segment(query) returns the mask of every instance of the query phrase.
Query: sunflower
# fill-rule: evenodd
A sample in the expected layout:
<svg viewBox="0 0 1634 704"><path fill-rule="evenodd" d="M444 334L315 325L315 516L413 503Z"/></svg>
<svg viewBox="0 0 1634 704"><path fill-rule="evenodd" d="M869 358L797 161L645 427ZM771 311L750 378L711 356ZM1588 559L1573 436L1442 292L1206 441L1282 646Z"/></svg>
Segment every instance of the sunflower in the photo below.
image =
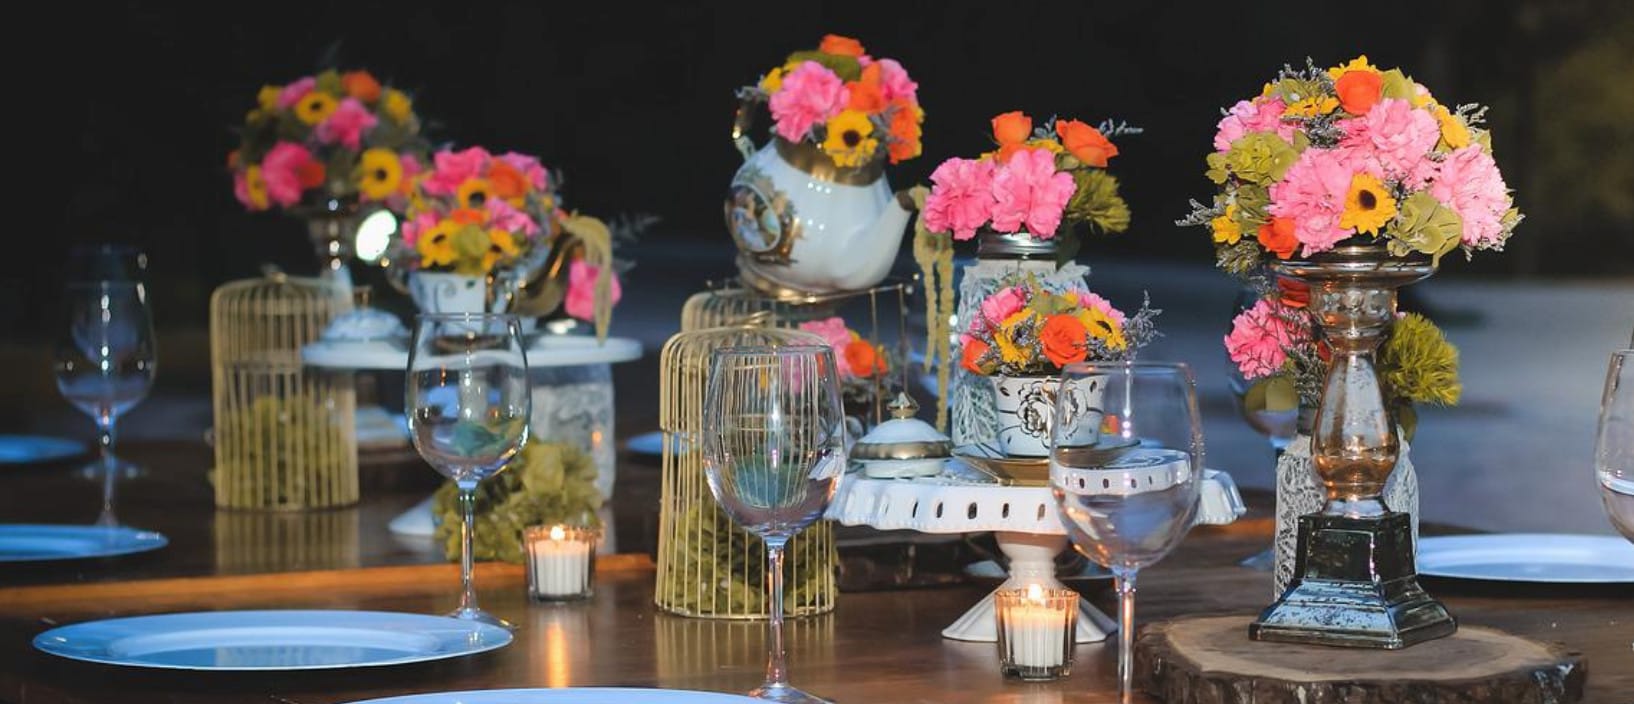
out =
<svg viewBox="0 0 1634 704"><path fill-rule="evenodd" d="M482 208L488 200L494 196L492 184L486 179L476 178L466 179L458 188L456 197L461 208Z"/></svg>
<svg viewBox="0 0 1634 704"><path fill-rule="evenodd" d="M452 265L456 258L453 239L459 225L449 220L442 220L430 229L420 234L415 247L421 256L421 267Z"/></svg>
<svg viewBox="0 0 1634 704"><path fill-rule="evenodd" d="M1339 99L1329 96L1311 96L1297 101L1287 106L1282 114L1284 118L1293 117L1312 118L1331 113L1339 107Z"/></svg>
<svg viewBox="0 0 1634 704"><path fill-rule="evenodd" d="M519 255L520 250L515 243L513 235L508 231L498 228L488 229L489 245L487 251L483 254L482 267L484 272L491 271L498 262L502 260L507 261Z"/></svg>
<svg viewBox="0 0 1634 704"><path fill-rule="evenodd" d="M1121 326L1112 318L1101 309L1093 306L1085 306L1079 315L1080 321L1084 323L1090 337L1100 340L1109 350L1120 351L1128 347L1128 342Z"/></svg>
<svg viewBox="0 0 1634 704"><path fill-rule="evenodd" d="M826 138L821 147L839 167L855 167L866 163L874 154L878 145L878 140L872 137L874 125L863 112L847 109L826 123Z"/></svg>
<svg viewBox="0 0 1634 704"><path fill-rule="evenodd" d="M1023 340L1028 334L1027 330L1035 316L1030 310L1024 309L1013 314L1004 320L993 332L994 346L998 348L1001 362L1012 365L1026 365L1032 360L1031 351L1024 345Z"/></svg>
<svg viewBox="0 0 1634 704"><path fill-rule="evenodd" d="M322 91L314 90L301 99L295 106L295 114L300 121L307 125L316 125L329 117L338 108L338 102L334 97Z"/></svg>
<svg viewBox="0 0 1634 704"><path fill-rule="evenodd" d="M1380 228L1384 227L1397 213L1396 201L1378 178L1366 173L1357 173L1352 179L1339 224L1341 228L1354 228L1358 233L1378 235Z"/></svg>
<svg viewBox="0 0 1634 704"><path fill-rule="evenodd" d="M261 166L257 165L251 165L245 171L245 182L246 190L252 210L266 210L269 206L269 201L267 187Z"/></svg>
<svg viewBox="0 0 1634 704"><path fill-rule="evenodd" d="M371 200L383 200L397 192L402 180L402 167L398 155L391 150L382 148L370 148L360 155L357 179L359 189L364 198Z"/></svg>

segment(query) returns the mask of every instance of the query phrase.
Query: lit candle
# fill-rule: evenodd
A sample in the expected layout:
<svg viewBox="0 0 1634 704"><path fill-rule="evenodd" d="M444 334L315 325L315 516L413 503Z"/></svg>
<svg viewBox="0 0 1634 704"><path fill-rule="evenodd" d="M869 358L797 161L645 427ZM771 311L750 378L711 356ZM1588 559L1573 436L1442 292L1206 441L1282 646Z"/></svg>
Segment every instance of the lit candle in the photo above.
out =
<svg viewBox="0 0 1634 704"><path fill-rule="evenodd" d="M540 526L528 528L524 535L527 559L530 597L541 600L562 600L589 597L595 547L600 532L592 528L558 525L547 527Z"/></svg>
<svg viewBox="0 0 1634 704"><path fill-rule="evenodd" d="M1047 590L1034 583L1024 590L1004 590L995 595L995 611L998 623L1001 664L1005 674L1027 679L1051 679L1066 675L1071 662L1075 631L1078 594L1067 589Z"/></svg>

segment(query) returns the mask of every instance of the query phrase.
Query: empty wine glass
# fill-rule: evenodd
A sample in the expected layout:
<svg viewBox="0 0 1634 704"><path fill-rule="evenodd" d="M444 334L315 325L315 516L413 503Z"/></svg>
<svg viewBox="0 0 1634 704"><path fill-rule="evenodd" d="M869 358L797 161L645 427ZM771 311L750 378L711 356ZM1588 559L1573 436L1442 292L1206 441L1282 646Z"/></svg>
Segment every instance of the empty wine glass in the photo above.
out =
<svg viewBox="0 0 1634 704"><path fill-rule="evenodd" d="M156 372L155 336L144 283L135 278L86 279L81 276L118 276L114 270L97 268L79 269L72 263L64 297L67 320L55 349L54 370L59 391L70 404L92 417L97 426L103 499L96 525L118 526L114 505L120 463L115 454L116 422L121 415L146 397L151 389ZM135 262L134 250L126 250L117 256L96 257L97 261L110 265L125 266L117 260L128 255Z"/></svg>
<svg viewBox="0 0 1634 704"><path fill-rule="evenodd" d="M827 702L788 685L783 634L783 553L790 538L821 517L837 489L845 467L845 424L834 358L828 346L724 347L715 351L705 398L702 439L707 481L717 502L734 521L765 541L769 582L768 661L764 683L748 695L781 702Z"/></svg>
<svg viewBox="0 0 1634 704"><path fill-rule="evenodd" d="M1120 599L1119 658L1120 693L1122 702L1131 702L1134 592L1138 570L1163 558L1188 531L1196 514L1203 467L1203 442L1193 376L1185 364L1108 362L1073 364L1063 371L1055 412L1050 467L1052 493L1059 504L1062 521L1076 550L1112 572ZM1105 449L1126 446L1132 441L1138 444L1123 452L1112 452Z"/></svg>
<svg viewBox="0 0 1634 704"><path fill-rule="evenodd" d="M1611 357L1600 410L1595 455L1595 467L1603 504L1610 521L1624 537L1634 542L1634 348L1614 353Z"/></svg>
<svg viewBox="0 0 1634 704"><path fill-rule="evenodd" d="M404 402L414 446L427 462L457 485L462 517L461 600L451 617L510 627L509 623L478 608L473 583L473 527L475 494L480 482L502 470L520 451L526 441L531 410L531 392L525 351L519 319L512 315L477 313L442 313L417 315L413 344L410 349Z"/></svg>

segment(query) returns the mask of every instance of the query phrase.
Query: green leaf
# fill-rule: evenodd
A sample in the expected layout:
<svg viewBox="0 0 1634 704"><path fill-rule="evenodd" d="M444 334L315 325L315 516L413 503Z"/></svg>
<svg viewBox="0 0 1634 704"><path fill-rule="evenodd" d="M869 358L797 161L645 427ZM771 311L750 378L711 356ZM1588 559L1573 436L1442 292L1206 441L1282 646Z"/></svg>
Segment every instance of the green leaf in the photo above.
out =
<svg viewBox="0 0 1634 704"><path fill-rule="evenodd" d="M786 63L794 63L812 61L820 64L830 69L843 81L849 82L858 80L861 76L862 68L858 60L854 57L828 54L817 51L801 51L790 54Z"/></svg>

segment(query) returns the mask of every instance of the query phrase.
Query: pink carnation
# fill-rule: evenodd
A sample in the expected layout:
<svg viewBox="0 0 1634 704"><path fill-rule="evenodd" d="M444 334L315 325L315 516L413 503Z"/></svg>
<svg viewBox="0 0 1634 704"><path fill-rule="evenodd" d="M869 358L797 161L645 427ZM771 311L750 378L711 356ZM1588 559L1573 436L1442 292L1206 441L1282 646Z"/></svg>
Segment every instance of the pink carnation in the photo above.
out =
<svg viewBox="0 0 1634 704"><path fill-rule="evenodd" d="M471 147L462 151L442 150L433 155L433 171L423 182L423 188L428 194L444 196L454 195L462 183L469 179L478 178L485 170L490 154L482 147Z"/></svg>
<svg viewBox="0 0 1634 704"><path fill-rule="evenodd" d="M326 144L340 143L349 149L356 150L360 148L362 134L376 126L378 119L359 101L354 98L346 98L340 102L336 109L322 122L318 124L315 133L320 142Z"/></svg>
<svg viewBox="0 0 1634 704"><path fill-rule="evenodd" d="M1504 240L1502 218L1512 206L1512 199L1493 158L1486 150L1477 145L1470 145L1452 152L1441 163L1430 187L1431 195L1454 210L1463 220L1462 242L1469 246L1487 248L1501 245Z"/></svg>
<svg viewBox="0 0 1634 704"><path fill-rule="evenodd" d="M1401 181L1410 190L1418 190L1434 174L1435 163L1427 158L1438 142L1440 133L1439 123L1428 111L1413 108L1409 101L1396 99L1382 99L1363 116L1338 123L1346 133L1338 148L1344 160L1356 171L1363 171L1388 180Z"/></svg>
<svg viewBox="0 0 1634 704"><path fill-rule="evenodd" d="M401 153L399 156L399 162L402 170L401 177L402 183L408 184L412 184L417 176L422 172L424 168L419 159L415 155L408 153Z"/></svg>
<svg viewBox="0 0 1634 704"><path fill-rule="evenodd" d="M1302 255L1307 256L1332 249L1334 245L1350 236L1352 231L1339 226L1345 202L1355 170L1346 164L1338 151L1311 148L1303 152L1298 161L1288 169L1282 181L1271 186L1269 213L1294 220L1296 238L1303 246Z"/></svg>
<svg viewBox="0 0 1634 704"><path fill-rule="evenodd" d="M822 338L828 346L835 351L834 357L836 362L837 370L842 377L849 377L854 376L844 355L843 351L852 339L850 330L846 326L842 318L836 316L823 319L804 322L798 326L801 331L812 333Z"/></svg>
<svg viewBox="0 0 1634 704"><path fill-rule="evenodd" d="M905 69L896 60L887 58L877 61L880 66L882 95L886 103L898 98L904 98L913 102L917 102L917 83L912 81Z"/></svg>
<svg viewBox="0 0 1634 704"><path fill-rule="evenodd" d="M815 124L826 121L842 112L849 101L849 91L835 73L818 62L806 61L784 77L780 89L770 98L769 107L775 123L775 131L786 140L796 142L803 140Z"/></svg>
<svg viewBox="0 0 1634 704"><path fill-rule="evenodd" d="M1031 234L1042 239L1052 238L1060 224L1066 204L1076 190L1076 185L1071 174L1055 171L1055 156L1045 149L1023 149L1015 153L994 175L991 189L995 200L992 219L993 229L1002 232L1017 232L1024 225Z"/></svg>
<svg viewBox="0 0 1634 704"><path fill-rule="evenodd" d="M1252 308L1235 317L1231 332L1223 339L1230 358L1238 367L1244 377L1250 380L1274 374L1282 368L1288 358L1287 350L1309 334L1295 320L1290 312L1267 299L1262 299Z"/></svg>
<svg viewBox="0 0 1634 704"><path fill-rule="evenodd" d="M297 170L312 160L312 156L305 147L295 143L281 141L274 145L264 157L261 164L263 177L269 198L283 207L293 206L301 200L302 188Z"/></svg>
<svg viewBox="0 0 1634 704"><path fill-rule="evenodd" d="M411 249L416 246L419 236L436 227L439 221L437 214L423 211L412 219L404 221L401 225L401 232L404 245Z"/></svg>
<svg viewBox="0 0 1634 704"><path fill-rule="evenodd" d="M514 152L507 152L496 157L500 161L504 162L517 170L527 178L534 189L542 191L548 190L548 173L544 168L538 158L531 156Z"/></svg>
<svg viewBox="0 0 1634 704"><path fill-rule="evenodd" d="M954 239L971 240L977 230L990 219L995 202L992 187L995 166L991 161L952 158L939 165L931 175L933 186L925 201L924 216L927 229L934 232L952 232Z"/></svg>
<svg viewBox="0 0 1634 704"><path fill-rule="evenodd" d="M1117 309L1108 301L1099 295L1092 292L1080 290L1077 295L1081 304L1087 308L1094 308L1103 313L1121 328L1126 322L1126 315Z"/></svg>
<svg viewBox="0 0 1634 704"><path fill-rule="evenodd" d="M528 215L500 198L492 198L485 201L484 205L489 217L489 224L493 227L530 237L536 234L539 230L538 224Z"/></svg>
<svg viewBox="0 0 1634 704"><path fill-rule="evenodd" d="M1240 101L1218 122L1214 145L1218 152L1229 151L1233 142L1250 132L1273 132L1286 141L1292 141L1296 128L1295 124L1281 121L1287 104L1277 98L1259 98L1252 101Z"/></svg>
<svg viewBox="0 0 1634 704"><path fill-rule="evenodd" d="M572 261L569 271L569 284L563 308L569 315L580 320L593 321L595 313L595 291L597 278L604 273L611 278L610 303L616 304L622 296L621 286L615 273L590 264L581 259Z"/></svg>
<svg viewBox="0 0 1634 704"><path fill-rule="evenodd" d="M297 80L287 85L281 90L277 100L277 106L281 109L291 109L315 89L316 82L314 77L306 77Z"/></svg>
<svg viewBox="0 0 1634 704"><path fill-rule="evenodd" d="M1017 285L1000 290L983 299L980 304L981 320L971 326L972 331L984 329L990 326L996 326L1023 309L1027 301L1026 291Z"/></svg>

